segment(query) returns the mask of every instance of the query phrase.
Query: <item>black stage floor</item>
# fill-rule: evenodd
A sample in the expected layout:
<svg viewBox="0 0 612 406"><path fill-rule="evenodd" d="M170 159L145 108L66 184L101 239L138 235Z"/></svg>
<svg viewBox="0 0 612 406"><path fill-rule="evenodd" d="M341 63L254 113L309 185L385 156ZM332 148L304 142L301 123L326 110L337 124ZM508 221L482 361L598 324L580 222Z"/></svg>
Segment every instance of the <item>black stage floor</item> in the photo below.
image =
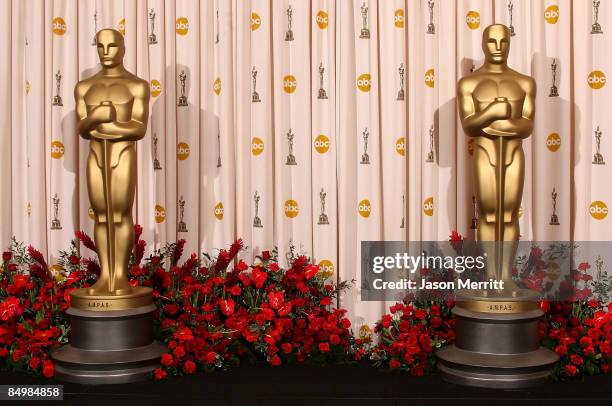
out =
<svg viewBox="0 0 612 406"><path fill-rule="evenodd" d="M394 373L362 364L358 365L317 366L295 365L276 367L261 365L240 367L226 372L166 379L162 381L150 381L125 385L90 386L73 384L0 372L0 384L64 384L64 405L86 405L103 404L110 406L128 404L134 406L163 404L169 406L190 405L265 405L366 405L444 405L453 406L458 404L479 405L489 405L566 404L586 401L585 405L597 405L612 404L612 374L595 376L563 383L553 383L537 388L521 391L483 390L458 386L447 383L438 376L412 377L402 373Z"/></svg>

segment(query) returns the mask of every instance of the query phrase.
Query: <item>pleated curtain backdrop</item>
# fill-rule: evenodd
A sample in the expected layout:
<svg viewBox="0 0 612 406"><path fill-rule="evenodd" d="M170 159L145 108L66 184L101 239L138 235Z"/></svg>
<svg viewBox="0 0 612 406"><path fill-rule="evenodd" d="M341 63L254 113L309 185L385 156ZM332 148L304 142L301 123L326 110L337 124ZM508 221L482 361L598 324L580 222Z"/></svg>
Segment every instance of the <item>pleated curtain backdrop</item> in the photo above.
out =
<svg viewBox="0 0 612 406"><path fill-rule="evenodd" d="M147 137L138 142L138 180L135 216L152 248L184 237L187 252L213 252L240 237L248 247L245 259L277 245L282 262L289 251L310 255L334 279L358 281L340 300L364 336L387 304L359 301L360 241L365 240L445 240L453 229L472 239L474 211L471 170L471 146L457 119L454 90L458 79L482 63L481 30L495 21L512 27L510 67L536 78L538 88L535 132L525 143L526 179L520 220L523 240L611 240L608 206L612 200L611 86L605 82L612 69L612 0L563 0L273 0L1 0L0 5L0 123L0 220L0 246L7 247L12 236L40 248L53 264L59 250L67 247L77 229L92 233L93 223L84 176L89 143L76 136L73 91L75 83L99 70L93 33L108 26L122 31L126 41L125 67L151 83L151 111Z"/></svg>

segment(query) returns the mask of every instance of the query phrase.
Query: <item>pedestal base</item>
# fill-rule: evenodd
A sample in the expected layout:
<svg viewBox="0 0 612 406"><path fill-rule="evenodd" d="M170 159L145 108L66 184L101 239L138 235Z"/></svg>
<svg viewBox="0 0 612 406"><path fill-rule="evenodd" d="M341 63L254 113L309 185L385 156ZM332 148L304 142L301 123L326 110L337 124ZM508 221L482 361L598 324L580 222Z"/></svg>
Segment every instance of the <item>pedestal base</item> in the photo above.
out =
<svg viewBox="0 0 612 406"><path fill-rule="evenodd" d="M439 370L445 379L452 382L470 386L505 389L515 389L538 385L545 382L559 358L555 353L540 346L537 327L538 319L544 314L539 310L533 310L522 313L505 314L501 313L482 313L456 307L452 310L456 318L456 343L437 352Z"/></svg>
<svg viewBox="0 0 612 406"><path fill-rule="evenodd" d="M156 308L153 304L132 309L116 311L92 311L69 308L67 312L71 317L71 343L53 352L51 356L56 363L56 377L62 380L84 384L110 384L134 382L147 379L155 368L159 367L161 355L167 350L162 344L153 341L153 326L152 313Z"/></svg>

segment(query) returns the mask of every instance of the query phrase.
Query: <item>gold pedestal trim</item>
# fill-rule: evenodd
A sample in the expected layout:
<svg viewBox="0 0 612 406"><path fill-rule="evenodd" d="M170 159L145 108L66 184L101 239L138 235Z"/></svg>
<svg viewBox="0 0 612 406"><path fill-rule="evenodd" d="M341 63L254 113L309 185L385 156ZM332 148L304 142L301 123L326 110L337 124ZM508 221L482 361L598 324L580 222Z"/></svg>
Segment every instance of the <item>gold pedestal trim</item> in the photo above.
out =
<svg viewBox="0 0 612 406"><path fill-rule="evenodd" d="M507 314L522 313L539 309L539 302L529 301L503 301L481 300L472 300L468 301L462 301L456 302L456 306L466 310L477 312L486 313Z"/></svg>
<svg viewBox="0 0 612 406"><path fill-rule="evenodd" d="M140 286L132 287L132 293L121 295L89 295L86 288L77 289L71 292L71 307L82 310L101 311L113 311L131 309L149 305L153 303L152 296L152 289Z"/></svg>

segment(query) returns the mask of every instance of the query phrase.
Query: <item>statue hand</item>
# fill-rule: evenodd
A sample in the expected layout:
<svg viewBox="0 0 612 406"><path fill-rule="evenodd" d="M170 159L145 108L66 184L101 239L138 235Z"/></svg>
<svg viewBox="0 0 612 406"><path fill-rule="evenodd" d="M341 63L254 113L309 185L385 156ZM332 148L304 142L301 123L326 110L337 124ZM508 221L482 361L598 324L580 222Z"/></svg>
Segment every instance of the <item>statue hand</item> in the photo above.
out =
<svg viewBox="0 0 612 406"><path fill-rule="evenodd" d="M102 102L105 104L101 104L92 109L91 115L92 115L94 120L99 123L107 123L116 121L116 110L112 104L113 103L106 103Z"/></svg>
<svg viewBox="0 0 612 406"><path fill-rule="evenodd" d="M495 120L505 120L511 118L511 107L510 103L506 100L504 101L500 101L496 100L489 105L487 109Z"/></svg>

